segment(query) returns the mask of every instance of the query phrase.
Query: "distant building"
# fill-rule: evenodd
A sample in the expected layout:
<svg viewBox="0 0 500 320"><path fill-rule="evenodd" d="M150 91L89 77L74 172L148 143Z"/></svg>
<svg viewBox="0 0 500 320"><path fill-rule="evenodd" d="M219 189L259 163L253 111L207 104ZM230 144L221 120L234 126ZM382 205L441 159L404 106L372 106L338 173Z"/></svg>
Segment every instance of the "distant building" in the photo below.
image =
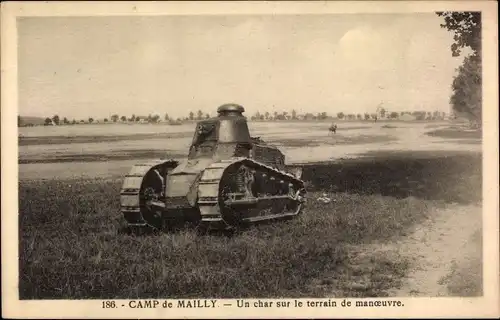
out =
<svg viewBox="0 0 500 320"><path fill-rule="evenodd" d="M148 117L146 116L137 116L135 121L141 123L148 123Z"/></svg>
<svg viewBox="0 0 500 320"><path fill-rule="evenodd" d="M400 115L398 119L400 120L407 121L415 121L416 119L417 118L413 115L405 113L406 114Z"/></svg>
<svg viewBox="0 0 500 320"><path fill-rule="evenodd" d="M306 113L303 117L303 120L314 120L316 117L315 118L314 114L310 113Z"/></svg>

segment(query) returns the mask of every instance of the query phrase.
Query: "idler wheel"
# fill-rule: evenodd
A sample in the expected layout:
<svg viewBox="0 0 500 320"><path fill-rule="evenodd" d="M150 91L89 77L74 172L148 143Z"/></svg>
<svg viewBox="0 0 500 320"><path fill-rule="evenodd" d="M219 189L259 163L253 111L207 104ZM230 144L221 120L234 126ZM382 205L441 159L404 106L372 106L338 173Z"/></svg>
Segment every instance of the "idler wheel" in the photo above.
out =
<svg viewBox="0 0 500 320"><path fill-rule="evenodd" d="M162 225L162 210L152 203L164 202L164 179L161 175L158 169L151 169L145 176L142 183L140 193L140 203L141 213L144 219L151 226L156 228L161 229Z"/></svg>

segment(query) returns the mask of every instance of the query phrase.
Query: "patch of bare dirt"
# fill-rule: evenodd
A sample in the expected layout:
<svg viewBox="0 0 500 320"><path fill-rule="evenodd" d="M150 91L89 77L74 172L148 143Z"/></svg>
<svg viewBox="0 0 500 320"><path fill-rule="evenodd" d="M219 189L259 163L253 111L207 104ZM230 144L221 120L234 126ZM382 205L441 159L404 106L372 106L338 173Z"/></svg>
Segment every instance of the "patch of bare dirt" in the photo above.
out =
<svg viewBox="0 0 500 320"><path fill-rule="evenodd" d="M482 210L480 206L474 205L463 206L455 204L436 210L430 214L428 219L416 227L413 232L399 241L383 244L371 244L369 248L365 248L360 256L372 256L377 255L392 256L396 258L409 261L409 273L403 279L399 288L392 289L387 293L391 296L403 297L408 296L433 297L442 296L482 296L482 243L481 239L482 231Z"/></svg>
<svg viewBox="0 0 500 320"><path fill-rule="evenodd" d="M449 279L456 269L468 263L470 257L476 256L483 248L475 244L475 234L482 231L481 208L477 206L461 206L455 205L437 212L421 225L406 239L400 243L400 253L415 259L409 275L401 288L395 292L395 296L423 296L427 297L452 295L449 291ZM464 277L473 276L473 271Z"/></svg>

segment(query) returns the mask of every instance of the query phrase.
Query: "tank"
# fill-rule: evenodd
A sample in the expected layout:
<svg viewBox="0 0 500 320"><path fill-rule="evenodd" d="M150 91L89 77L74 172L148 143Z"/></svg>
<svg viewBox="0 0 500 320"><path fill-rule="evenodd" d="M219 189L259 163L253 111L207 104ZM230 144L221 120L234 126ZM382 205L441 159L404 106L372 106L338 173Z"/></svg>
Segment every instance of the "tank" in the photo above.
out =
<svg viewBox="0 0 500 320"><path fill-rule="evenodd" d="M218 116L197 122L187 158L183 160L165 159L154 160L136 164L125 177L120 194L121 211L130 229L145 228L163 229L188 222L206 230L215 229L226 230L266 220L288 219L300 214L304 206L306 193L304 183L301 179L302 167L285 166L285 156L278 148L265 142L259 137L250 136L247 121L243 114L245 108L236 104L224 104L217 109Z"/></svg>

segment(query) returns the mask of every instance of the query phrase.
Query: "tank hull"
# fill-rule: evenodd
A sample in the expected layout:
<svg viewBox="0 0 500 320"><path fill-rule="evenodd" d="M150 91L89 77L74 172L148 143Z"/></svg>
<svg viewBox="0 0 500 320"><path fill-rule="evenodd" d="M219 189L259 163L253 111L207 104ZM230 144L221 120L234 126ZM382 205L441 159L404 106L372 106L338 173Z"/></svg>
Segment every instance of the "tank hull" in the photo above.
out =
<svg viewBox="0 0 500 320"><path fill-rule="evenodd" d="M305 200L305 186L298 176L248 158L234 157L226 160L199 162L195 165L171 160L158 160L136 165L125 178L121 192L121 211L130 228L143 228L166 229L173 225L186 222L193 223L203 229L230 229L266 220L286 219L300 214Z"/></svg>

